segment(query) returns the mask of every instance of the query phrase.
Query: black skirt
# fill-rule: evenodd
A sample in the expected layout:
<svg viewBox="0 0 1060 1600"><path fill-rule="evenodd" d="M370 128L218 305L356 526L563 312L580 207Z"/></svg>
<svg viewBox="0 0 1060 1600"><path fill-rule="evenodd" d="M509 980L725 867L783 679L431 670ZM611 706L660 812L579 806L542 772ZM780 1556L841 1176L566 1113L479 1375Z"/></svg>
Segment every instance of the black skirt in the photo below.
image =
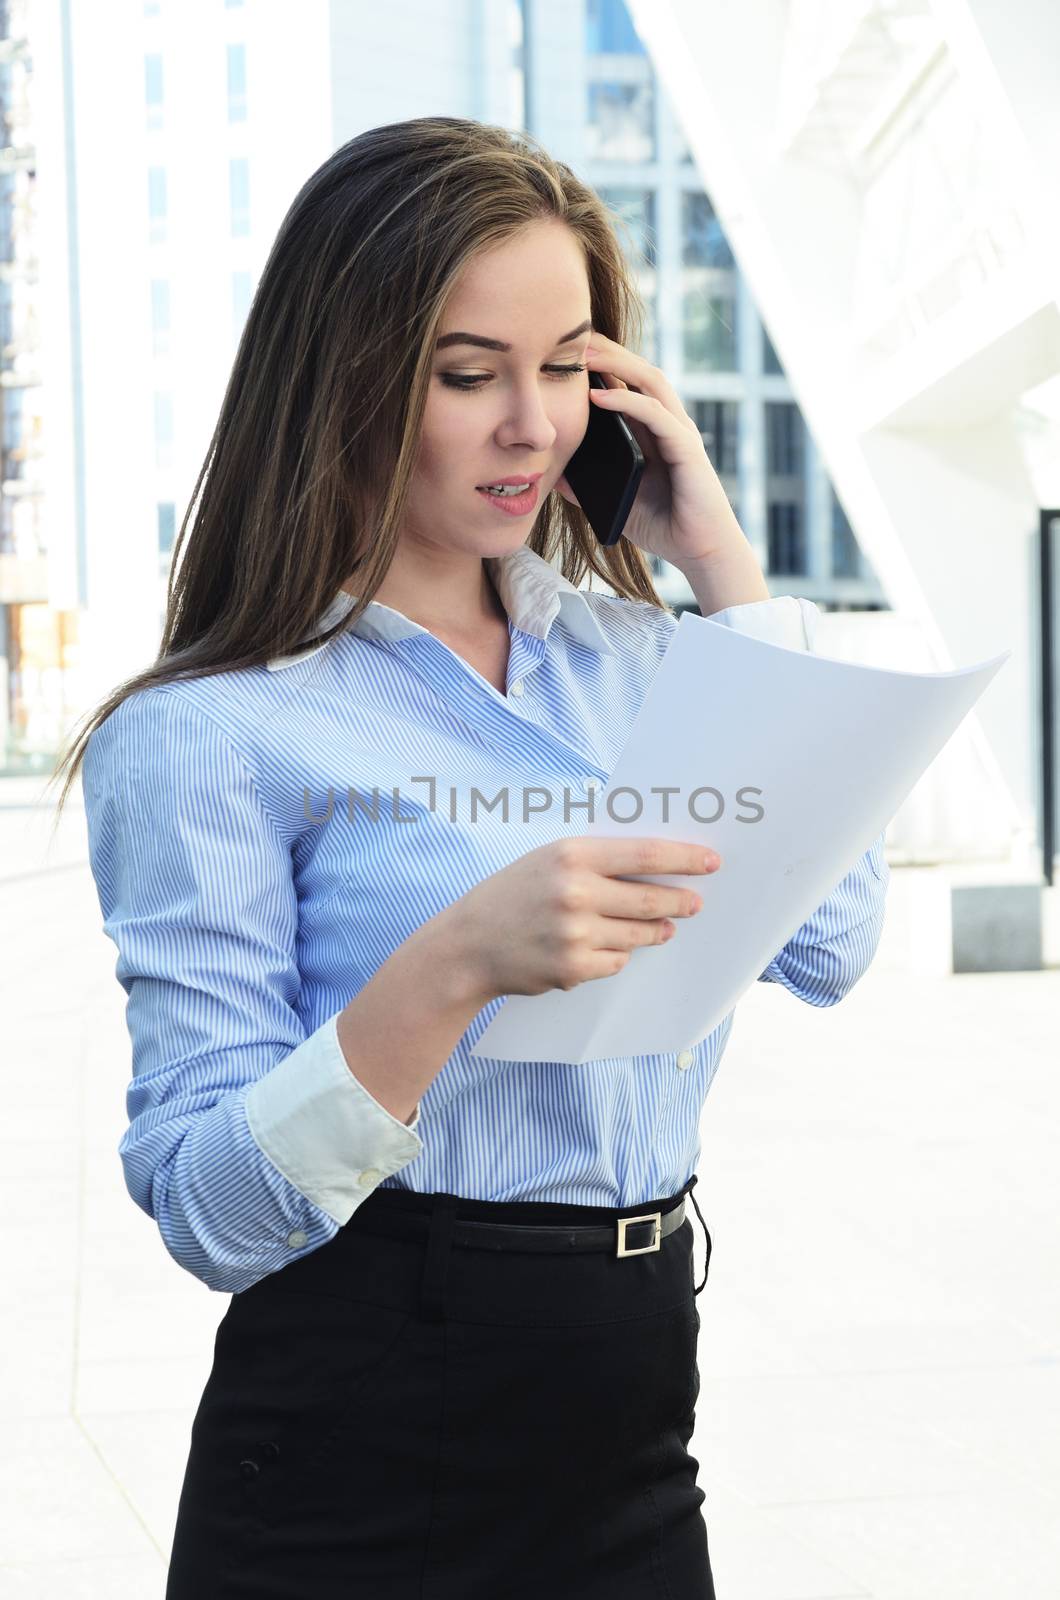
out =
<svg viewBox="0 0 1060 1600"><path fill-rule="evenodd" d="M165 1600L551 1600L715 1600L696 1459L688 1453L699 1389L697 1309L691 1215L664 1235L662 1220L623 1229L626 1254L618 1254L619 1219L675 1211L697 1180L673 1196L622 1209L530 1202L488 1202L377 1187L331 1242L234 1296L217 1330L213 1366L194 1419ZM542 1249L530 1249L530 1233L499 1235L481 1224L555 1228ZM573 1248L588 1226L609 1229L607 1247ZM459 1237L464 1222L479 1224L473 1245Z"/></svg>

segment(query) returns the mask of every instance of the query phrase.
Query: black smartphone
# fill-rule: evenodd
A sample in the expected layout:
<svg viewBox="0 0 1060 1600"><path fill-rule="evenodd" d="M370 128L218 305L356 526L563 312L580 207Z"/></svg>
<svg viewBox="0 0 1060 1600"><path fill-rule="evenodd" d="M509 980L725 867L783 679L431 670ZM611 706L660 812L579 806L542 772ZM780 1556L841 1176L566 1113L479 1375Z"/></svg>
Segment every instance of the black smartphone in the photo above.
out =
<svg viewBox="0 0 1060 1600"><path fill-rule="evenodd" d="M645 464L644 455L623 417L617 411L606 411L591 404L586 434L564 468L564 475L601 545L613 546L619 539L633 503ZM589 385L598 388L608 388L600 372L589 372Z"/></svg>

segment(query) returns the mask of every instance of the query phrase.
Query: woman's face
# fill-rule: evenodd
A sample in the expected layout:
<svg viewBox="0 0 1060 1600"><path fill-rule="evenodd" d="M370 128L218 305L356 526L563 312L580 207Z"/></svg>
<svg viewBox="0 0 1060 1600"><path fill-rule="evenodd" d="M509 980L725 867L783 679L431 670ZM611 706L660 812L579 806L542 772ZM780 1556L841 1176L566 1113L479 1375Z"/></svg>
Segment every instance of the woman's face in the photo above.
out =
<svg viewBox="0 0 1060 1600"><path fill-rule="evenodd" d="M438 340L459 332L509 345L504 351L458 341L436 348L406 521L413 537L435 546L482 556L501 555L525 543L539 509L586 432L589 408L587 371L566 371L581 364L590 341L590 291L582 248L567 225L552 219L533 223L516 238L483 254L467 267L443 317ZM531 510L507 514L479 490L501 478L541 474Z"/></svg>

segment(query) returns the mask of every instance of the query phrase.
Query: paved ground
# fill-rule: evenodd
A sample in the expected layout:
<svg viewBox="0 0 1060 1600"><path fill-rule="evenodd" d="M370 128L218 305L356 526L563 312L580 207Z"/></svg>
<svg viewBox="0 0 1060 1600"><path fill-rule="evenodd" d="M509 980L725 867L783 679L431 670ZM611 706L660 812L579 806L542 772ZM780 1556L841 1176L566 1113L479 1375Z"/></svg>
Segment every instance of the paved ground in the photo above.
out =
<svg viewBox="0 0 1060 1600"><path fill-rule="evenodd" d="M695 1438L719 1600L1055 1600L1060 1591L1060 1090L1060 971L926 979L904 969L910 874L894 869L889 926L873 969L838 1008L816 1011L779 987L759 985L742 1001L727 1054L705 1105L698 1197L715 1242L709 1282L702 1296L701 1393ZM0 1594L19 1600L161 1600L192 1415L210 1368L214 1330L228 1302L182 1273L125 1191L115 1146L123 1130L129 1050L112 946L103 936L77 808L46 852L48 818L27 808L39 785L0 781L0 879L3 897L4 1047L0 1175L4 1360L0 1364Z"/></svg>

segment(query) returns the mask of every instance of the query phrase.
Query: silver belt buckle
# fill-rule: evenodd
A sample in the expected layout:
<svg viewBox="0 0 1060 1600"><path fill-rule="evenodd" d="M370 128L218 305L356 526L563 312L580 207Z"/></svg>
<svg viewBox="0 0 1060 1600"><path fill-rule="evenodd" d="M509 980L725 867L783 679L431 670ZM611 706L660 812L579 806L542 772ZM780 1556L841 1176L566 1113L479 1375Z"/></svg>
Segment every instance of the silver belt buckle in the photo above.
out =
<svg viewBox="0 0 1060 1600"><path fill-rule="evenodd" d="M623 1218L617 1219L618 1231L617 1255L621 1257L661 1250L661 1212L656 1212L637 1217ZM653 1239L649 1244L639 1247L626 1247L625 1240L627 1226L645 1221L652 1221L655 1225Z"/></svg>

